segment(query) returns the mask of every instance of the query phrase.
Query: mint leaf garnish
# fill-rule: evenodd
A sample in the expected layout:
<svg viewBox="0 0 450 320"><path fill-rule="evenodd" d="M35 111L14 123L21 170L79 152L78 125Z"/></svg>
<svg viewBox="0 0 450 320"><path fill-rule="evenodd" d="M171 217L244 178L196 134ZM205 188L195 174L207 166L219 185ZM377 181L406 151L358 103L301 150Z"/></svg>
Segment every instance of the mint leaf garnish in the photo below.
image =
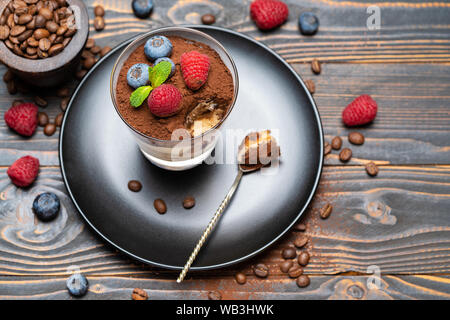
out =
<svg viewBox="0 0 450 320"><path fill-rule="evenodd" d="M165 82L169 76L170 75L172 66L170 62L166 61L162 61L149 70L149 78L153 88L155 88L159 86Z"/></svg>
<svg viewBox="0 0 450 320"><path fill-rule="evenodd" d="M130 102L132 106L136 108L140 106L149 95L153 88L150 86L143 86L138 88L131 94L130 98Z"/></svg>

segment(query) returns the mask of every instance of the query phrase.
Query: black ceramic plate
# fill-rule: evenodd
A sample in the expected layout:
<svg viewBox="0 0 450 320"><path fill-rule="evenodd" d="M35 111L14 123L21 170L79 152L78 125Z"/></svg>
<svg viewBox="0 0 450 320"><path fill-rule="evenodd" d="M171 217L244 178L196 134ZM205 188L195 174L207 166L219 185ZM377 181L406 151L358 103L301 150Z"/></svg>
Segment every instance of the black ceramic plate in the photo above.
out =
<svg viewBox="0 0 450 320"><path fill-rule="evenodd" d="M117 57L129 42L119 46L99 62L78 87L66 112L61 132L60 147L60 158L63 177L73 202L89 225L106 240L122 251L141 261L166 268L182 268L198 239L230 187L237 172L237 166L229 164L202 165L184 172L169 172L152 165L140 152L128 128L114 110L109 93L110 74ZM200 253L192 269L204 269L220 267L242 261L264 250L284 234L302 214L313 196L319 181L322 165L322 130L317 108L301 79L279 56L263 45L239 33L217 27L191 26L216 38L233 56L239 73L240 89L237 103L222 129L273 129L278 132L282 155L276 174L253 173L244 177L233 199L209 240ZM156 214L152 202L157 198L163 198L169 207L165 215ZM141 180L144 188L136 194L128 190L127 183L133 179ZM190 210L182 208L182 199L189 194L196 198L196 206ZM216 150L221 150L223 144L219 143Z"/></svg>

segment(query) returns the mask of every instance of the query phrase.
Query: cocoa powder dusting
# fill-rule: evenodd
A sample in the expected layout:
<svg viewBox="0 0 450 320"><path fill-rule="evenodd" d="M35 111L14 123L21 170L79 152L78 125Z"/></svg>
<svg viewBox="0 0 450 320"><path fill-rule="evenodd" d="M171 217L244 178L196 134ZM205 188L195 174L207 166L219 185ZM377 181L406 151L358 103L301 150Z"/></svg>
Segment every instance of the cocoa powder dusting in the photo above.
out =
<svg viewBox="0 0 450 320"><path fill-rule="evenodd" d="M225 114L231 103L233 98L234 87L232 77L230 72L221 59L217 52L205 44L177 37L168 37L173 45L173 50L170 57L176 65L176 71L174 75L165 82L176 86L180 91L183 97L181 111L177 114L167 118L158 118L151 113L147 105L147 100L138 108L132 107L129 101L129 98L134 89L129 86L126 79L128 69L133 65L137 63L145 63L152 66L152 64L146 57L144 51L144 44L139 47L132 53L124 64L120 72L116 92L116 100L119 111L128 124L143 134L164 140L170 140L173 131L180 128L185 128L185 120L187 115L198 103L212 100L217 103L219 108L223 109ZM180 64L181 55L192 50L208 55L210 59L210 69L207 81L199 90L193 91L186 87L182 75Z"/></svg>

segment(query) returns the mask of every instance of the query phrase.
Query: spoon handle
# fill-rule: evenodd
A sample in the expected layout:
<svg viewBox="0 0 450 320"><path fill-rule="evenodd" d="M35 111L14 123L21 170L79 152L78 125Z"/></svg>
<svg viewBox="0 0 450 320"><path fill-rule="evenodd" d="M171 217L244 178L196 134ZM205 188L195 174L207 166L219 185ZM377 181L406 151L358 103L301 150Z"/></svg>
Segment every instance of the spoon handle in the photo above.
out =
<svg viewBox="0 0 450 320"><path fill-rule="evenodd" d="M224 211L228 205L241 180L243 173L240 169L235 179L233 184L222 202L205 230L202 235L190 256L179 276L176 283L181 283L185 277L188 271L206 240L213 230L215 226L221 215Z"/></svg>

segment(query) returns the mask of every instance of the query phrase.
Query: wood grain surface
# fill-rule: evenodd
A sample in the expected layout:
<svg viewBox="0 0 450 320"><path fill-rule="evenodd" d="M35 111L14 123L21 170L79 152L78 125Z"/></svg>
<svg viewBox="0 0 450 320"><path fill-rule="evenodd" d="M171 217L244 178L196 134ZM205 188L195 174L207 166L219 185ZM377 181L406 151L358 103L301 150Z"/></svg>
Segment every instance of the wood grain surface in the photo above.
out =
<svg viewBox="0 0 450 320"><path fill-rule="evenodd" d="M228 0L155 0L155 9L150 19L142 20L133 17L128 0L87 0L92 25L94 5L101 4L106 8L106 29L98 33L91 27L91 36L101 46L114 46L136 34L156 27L177 24L199 24L202 13L214 13L217 18L216 24L241 32L263 42L284 57L304 79L313 79L316 85L314 97L319 109L327 142L337 135L343 137L345 147L350 146L346 138L350 131L341 124L341 110L363 92L372 95L379 104L379 113L374 123L358 130L364 133L367 142L361 146L353 146L353 159L345 165L340 162L336 150L325 158L325 167L316 197L302 220L308 227L304 234L310 239L306 248L312 258L304 272L311 276L311 286L301 289L279 269L282 249L290 245L300 233L293 230L268 250L249 261L223 269L190 273L187 281L180 286L175 283L176 272L143 265L128 258L100 240L83 221L71 203L61 178L57 150L59 129L52 137L45 136L40 128L32 138L24 138L15 134L0 120L0 299L71 299L65 288L65 279L72 270L79 268L89 278L90 290L85 299L129 299L134 286L146 289L151 299L205 299L211 290L218 290L225 299L450 299L450 74L449 3L436 1L336 1L332 0L304 1L287 0L291 13L287 23L272 32L259 32L247 14L250 1ZM38 157L42 163L39 178L29 189L18 189L11 184L6 174L7 167L16 159L29 154ZM34 197L45 190L55 192L62 201L62 211L55 221L45 224L35 219L30 207ZM46 97L50 104L45 110L52 120L60 112L59 101L53 91L23 92L10 97L5 85L0 83L0 115L4 113L15 99L32 100L35 93ZM313 11L320 17L320 32L313 37L305 37L298 32L297 17L302 11ZM376 4L381 10L381 30L369 31L366 26L367 8ZM263 280L253 276L252 267L261 261L269 266L271 277ZM376 178L367 176L363 164L374 160L381 168ZM328 220L319 219L318 210L329 201L333 206L333 213ZM323 61L321 76L313 75L308 64L314 57ZM240 270L249 277L246 285L237 285L233 275ZM380 270L381 280L377 288L369 287L373 270ZM0 77L7 70L0 64ZM77 84L73 80L68 86L73 90Z"/></svg>

